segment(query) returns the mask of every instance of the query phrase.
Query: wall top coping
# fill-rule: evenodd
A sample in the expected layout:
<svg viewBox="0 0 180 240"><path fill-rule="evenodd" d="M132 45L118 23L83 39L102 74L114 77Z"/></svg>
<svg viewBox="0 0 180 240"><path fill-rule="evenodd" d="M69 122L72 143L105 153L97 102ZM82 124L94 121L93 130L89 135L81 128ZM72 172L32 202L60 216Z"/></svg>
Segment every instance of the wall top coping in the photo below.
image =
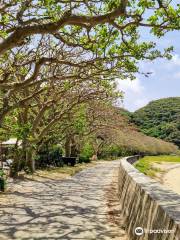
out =
<svg viewBox="0 0 180 240"><path fill-rule="evenodd" d="M180 195L175 193L156 181L147 176L140 172L132 165L127 160L131 158L129 157L125 157L127 158L123 158L120 162L120 164L122 167L133 180L136 183L154 200L156 201L158 205L162 207L165 211L173 220L179 224L180 224Z"/></svg>

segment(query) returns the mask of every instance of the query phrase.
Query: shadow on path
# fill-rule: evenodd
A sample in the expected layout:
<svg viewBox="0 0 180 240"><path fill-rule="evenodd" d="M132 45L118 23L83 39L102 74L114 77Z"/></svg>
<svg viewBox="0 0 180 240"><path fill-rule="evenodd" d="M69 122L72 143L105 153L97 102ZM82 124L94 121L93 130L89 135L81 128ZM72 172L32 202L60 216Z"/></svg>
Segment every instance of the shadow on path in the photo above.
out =
<svg viewBox="0 0 180 240"><path fill-rule="evenodd" d="M71 240L75 239L90 240L107 240L114 239L123 240L127 239L124 230L115 224L110 214L119 213L118 211L113 212L110 208L115 202L112 197L116 195L116 190L113 190L112 182L114 171L119 166L119 161L113 161L99 164L96 166L82 171L71 178L63 180L44 180L43 182L29 181L21 181L15 184L17 189L3 196L7 200L7 204L0 204L0 240L23 239L58 239Z"/></svg>

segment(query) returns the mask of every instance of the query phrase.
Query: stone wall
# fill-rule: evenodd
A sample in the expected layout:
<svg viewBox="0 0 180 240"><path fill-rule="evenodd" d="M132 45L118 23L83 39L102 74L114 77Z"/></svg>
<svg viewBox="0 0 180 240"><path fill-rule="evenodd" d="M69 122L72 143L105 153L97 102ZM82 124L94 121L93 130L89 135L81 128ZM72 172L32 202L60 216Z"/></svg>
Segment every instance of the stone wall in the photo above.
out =
<svg viewBox="0 0 180 240"><path fill-rule="evenodd" d="M130 240L180 240L180 195L176 194L150 178L141 173L130 164L134 163L138 157L122 158L119 169L119 174L118 187L121 209L125 222L126 229L128 233ZM138 233L141 234L141 232L145 232L141 235L137 235ZM136 229L138 227L143 229ZM137 232L135 235L135 228Z"/></svg>

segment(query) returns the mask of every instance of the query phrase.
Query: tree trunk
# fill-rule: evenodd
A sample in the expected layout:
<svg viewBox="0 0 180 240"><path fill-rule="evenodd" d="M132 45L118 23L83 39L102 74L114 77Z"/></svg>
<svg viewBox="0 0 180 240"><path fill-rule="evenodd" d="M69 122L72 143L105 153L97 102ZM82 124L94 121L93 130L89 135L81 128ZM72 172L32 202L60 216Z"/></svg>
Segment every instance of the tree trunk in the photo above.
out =
<svg viewBox="0 0 180 240"><path fill-rule="evenodd" d="M16 177L18 176L18 172L21 170L22 160L22 156L23 158L22 154L22 150L21 152L20 150L17 145L16 145L14 149L14 156L13 158L14 160L10 169L10 177Z"/></svg>
<svg viewBox="0 0 180 240"><path fill-rule="evenodd" d="M26 152L26 163L28 168L31 173L34 173L35 171L35 165L34 156L33 152L34 152L32 148L30 147L29 146Z"/></svg>
<svg viewBox="0 0 180 240"><path fill-rule="evenodd" d="M66 136L65 147L65 157L70 157L71 155L71 137L70 136Z"/></svg>
<svg viewBox="0 0 180 240"><path fill-rule="evenodd" d="M26 139L24 139L22 143L22 160L21 158L22 164L21 162L22 166L20 167L26 171L33 173L35 172L35 168L34 155L34 149L32 147L30 142Z"/></svg>
<svg viewBox="0 0 180 240"><path fill-rule="evenodd" d="M77 156L79 153L75 139L75 138L73 135L71 138L71 156L73 157L77 157Z"/></svg>

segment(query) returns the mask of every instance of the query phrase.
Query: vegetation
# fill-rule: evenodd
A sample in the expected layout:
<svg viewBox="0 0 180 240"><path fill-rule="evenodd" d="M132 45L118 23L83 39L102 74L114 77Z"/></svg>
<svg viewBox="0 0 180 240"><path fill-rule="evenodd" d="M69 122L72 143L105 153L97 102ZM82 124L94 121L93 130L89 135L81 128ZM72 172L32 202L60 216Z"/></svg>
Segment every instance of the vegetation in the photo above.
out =
<svg viewBox="0 0 180 240"><path fill-rule="evenodd" d="M101 100L95 101L94 99L89 102L80 104L71 111L68 111L68 114L58 121L54 127L50 129L44 137L40 139L37 143L28 137L29 135L25 135L29 144L33 144L31 147L31 163L34 167L39 169L49 167L58 167L63 165L60 159L60 155L71 156L79 156L79 162L89 162L93 154L97 158L104 158L119 157L124 155L139 154L139 153L156 155L157 154L169 154L177 151L177 147L174 145L158 139L146 136L138 130L136 126L131 123L126 115L122 114L122 110L116 107L113 107L111 103L108 104ZM26 145L21 148L14 149L14 162L11 171L13 175L19 171L24 170L27 172L31 172L31 164L29 167L29 162L26 162L27 147ZM4 121L5 128L11 133L15 132L13 136L18 138L18 134L14 131L16 128L16 122L11 121L11 125L9 125L9 121ZM23 135L20 135L21 139L23 139ZM8 119L15 117L13 115ZM31 134L30 130L27 134Z"/></svg>
<svg viewBox="0 0 180 240"><path fill-rule="evenodd" d="M20 176L20 178L24 179L28 179L38 181L46 178L47 179L53 179L55 180L60 179L64 179L68 177L72 176L81 171L87 168L95 166L98 163L96 162L92 162L90 163L85 163L77 164L73 167L68 166L52 168L42 169L44 170L37 170L34 174L30 175L32 174L21 173Z"/></svg>
<svg viewBox="0 0 180 240"><path fill-rule="evenodd" d="M133 114L133 119L135 123L136 124L141 128L142 132L150 136L160 138L173 143L179 146L180 148L180 97L171 97L173 98L168 98L156 100L151 102L146 106L140 109Z"/></svg>
<svg viewBox="0 0 180 240"><path fill-rule="evenodd" d="M5 191L6 184L5 175L4 171L2 170L0 170L0 191Z"/></svg>
<svg viewBox="0 0 180 240"><path fill-rule="evenodd" d="M153 166L154 163L158 163L160 164L164 162L175 163L180 163L180 156L175 156L171 155L165 156L167 155L161 155L159 156L147 156L141 159L136 163L135 162L135 167L140 171L146 175L151 176L153 176L152 177L156 175L156 173L160 171L159 169Z"/></svg>
<svg viewBox="0 0 180 240"><path fill-rule="evenodd" d="M107 145L112 153L114 148L118 154L128 152L168 153L176 151L176 147L172 144L146 136L138 131L127 119L125 114L120 114L119 110L114 107L122 94L116 87L116 78L125 79L135 79L135 74L139 72L138 65L139 60L153 60L159 57L170 59L173 48L169 46L161 51L157 48L155 42L142 42L139 29L143 27L149 29L152 35L159 38L169 31L180 30L179 5L157 1L142 0L137 2L133 0L89 1L65 1L47 0L43 1L31 0L3 0L0 7L0 137L1 141L13 137L17 137L17 142L14 148L12 173L16 174L23 169L29 172L34 172L39 153L44 147L49 149L59 144L64 156L80 156L81 161L87 161L92 154L98 156L106 155ZM21 140L21 148L18 147Z"/></svg>
<svg viewBox="0 0 180 240"><path fill-rule="evenodd" d="M103 109L101 114L104 115L104 119L106 119L102 125L100 130L99 128L96 133L98 138L98 145L96 142L96 146L98 146L97 155L101 157L110 157L112 156L117 157L125 155L138 154L152 154L152 155L169 153L176 152L178 148L174 145L161 140L155 138L149 137L140 132L136 126L130 122L129 117L125 116L121 113L122 110L115 107L110 107L107 109Z"/></svg>

